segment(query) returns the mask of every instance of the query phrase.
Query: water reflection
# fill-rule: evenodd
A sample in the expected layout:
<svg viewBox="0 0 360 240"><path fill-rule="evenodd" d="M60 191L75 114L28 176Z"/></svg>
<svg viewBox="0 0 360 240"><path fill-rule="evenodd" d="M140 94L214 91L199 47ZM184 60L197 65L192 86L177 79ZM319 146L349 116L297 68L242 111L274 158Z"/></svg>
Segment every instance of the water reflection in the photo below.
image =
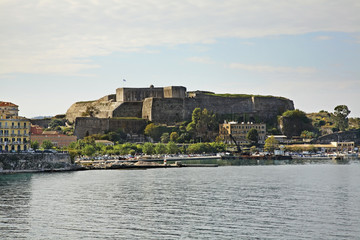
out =
<svg viewBox="0 0 360 240"><path fill-rule="evenodd" d="M319 165L321 166L255 166L204 168L156 169L144 171L91 171L64 173L0 176L0 218L0 239L20 237L30 239L252 239L357 239L360 234L360 189L358 185L360 181L360 168L345 166Z"/></svg>
<svg viewBox="0 0 360 240"><path fill-rule="evenodd" d="M0 239L9 239L20 238L24 236L30 229L29 214L29 205L31 198L31 182L32 174L8 174L4 175L0 175Z"/></svg>

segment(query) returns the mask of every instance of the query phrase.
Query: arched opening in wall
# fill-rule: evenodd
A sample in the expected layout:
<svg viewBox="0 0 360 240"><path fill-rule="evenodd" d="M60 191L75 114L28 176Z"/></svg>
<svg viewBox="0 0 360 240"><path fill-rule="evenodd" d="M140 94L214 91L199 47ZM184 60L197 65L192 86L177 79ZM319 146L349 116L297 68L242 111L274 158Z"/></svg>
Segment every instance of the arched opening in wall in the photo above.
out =
<svg viewBox="0 0 360 240"><path fill-rule="evenodd" d="M89 132L87 130L85 136L88 137L89 136Z"/></svg>
<svg viewBox="0 0 360 240"><path fill-rule="evenodd" d="M28 150L27 149L27 146L25 144L24 146L24 151Z"/></svg>
<svg viewBox="0 0 360 240"><path fill-rule="evenodd" d="M9 149L7 145L6 144L5 148L6 153Z"/></svg>

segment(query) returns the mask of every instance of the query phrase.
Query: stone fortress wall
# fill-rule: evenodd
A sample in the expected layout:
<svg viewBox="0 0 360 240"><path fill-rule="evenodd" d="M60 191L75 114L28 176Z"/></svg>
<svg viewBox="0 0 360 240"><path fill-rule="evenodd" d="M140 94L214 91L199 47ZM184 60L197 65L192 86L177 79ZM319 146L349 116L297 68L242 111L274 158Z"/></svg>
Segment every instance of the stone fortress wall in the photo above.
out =
<svg viewBox="0 0 360 240"><path fill-rule="evenodd" d="M293 110L294 106L293 101L282 97L264 96L240 95L217 95L213 93L201 91L187 92L185 87L181 86L173 86L157 88L151 86L148 88L117 88L115 94L105 96L95 101L82 102L74 103L68 110L65 117L71 122L75 122L76 118L82 117L87 108L91 106L98 110L94 117L101 118L129 118L129 117L142 119L160 123L172 124L176 122L186 121L191 119L191 114L196 107L205 108L218 114L246 114L251 117L252 116L265 121L273 118L287 110Z"/></svg>
<svg viewBox="0 0 360 240"><path fill-rule="evenodd" d="M109 131L116 131L121 128L124 132L131 134L142 134L147 124L146 120L138 119L127 119L105 118L81 117L77 117L75 123L75 129L74 134L80 139L95 134L103 134Z"/></svg>

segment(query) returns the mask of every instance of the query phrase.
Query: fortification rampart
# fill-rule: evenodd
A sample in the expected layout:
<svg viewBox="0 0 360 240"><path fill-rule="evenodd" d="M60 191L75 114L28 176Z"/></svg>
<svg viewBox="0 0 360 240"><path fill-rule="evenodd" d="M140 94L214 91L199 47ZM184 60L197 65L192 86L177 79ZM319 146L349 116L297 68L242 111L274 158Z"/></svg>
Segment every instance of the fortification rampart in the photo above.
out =
<svg viewBox="0 0 360 240"><path fill-rule="evenodd" d="M74 122L77 117L82 117L87 114L87 109L92 108L94 112L94 116L101 118L112 118L113 116L113 111L121 104L120 102L106 101L102 99L99 100L83 102L79 102L75 103L70 107L66 113L66 119L71 122Z"/></svg>
<svg viewBox="0 0 360 240"><path fill-rule="evenodd" d="M264 121L274 118L278 115L285 111L294 109L293 102L286 99L274 97L254 97L250 96L242 97L224 97L202 94L204 95L198 95L193 98L175 98L169 99L149 98L144 101L142 111L142 118L152 121L162 123L172 124L172 123L190 120L192 113L195 108L205 108L219 115L234 114L239 114L237 115L245 114L249 117L255 117Z"/></svg>
<svg viewBox="0 0 360 240"><path fill-rule="evenodd" d="M164 92L163 88L156 88L150 87L152 88L118 88L116 91L116 97L117 101L123 102L127 102L142 101L146 98L153 97L159 98L163 98L164 96Z"/></svg>
<svg viewBox="0 0 360 240"><path fill-rule="evenodd" d="M117 88L116 95L108 95L95 101L83 102L79 102L72 105L66 113L66 117L70 122L74 122L76 118L82 117L86 113L88 108L92 107L94 110L92 116L99 118L128 117L135 117L160 123L172 124L181 121L190 120L192 112L195 108L206 108L211 111L220 115L232 114L237 115L245 114L250 117L264 121L275 118L286 110L294 110L294 105L291 100L279 97L243 95L219 94L204 91L186 92L186 88L181 86L173 86L161 88L155 88L152 86L149 88ZM100 129L96 127L100 131L108 130L108 126ZM89 130L89 135L93 132L90 125ZM96 126L95 121L92 125ZM79 136L83 136L82 132ZM99 122L101 124L107 124Z"/></svg>
<svg viewBox="0 0 360 240"><path fill-rule="evenodd" d="M142 118L142 114L143 102L123 102L118 105L118 107L113 110L113 117L129 117Z"/></svg>
<svg viewBox="0 0 360 240"><path fill-rule="evenodd" d="M360 144L360 130L353 130L349 131L339 132L322 136L312 141L314 142L312 143L328 144L331 142L355 142L356 145Z"/></svg>
<svg viewBox="0 0 360 240"><path fill-rule="evenodd" d="M103 134L109 131L115 131L122 128L124 132L132 134L137 134L142 133L147 123L144 119L128 119L106 118L99 118L79 117L81 118L76 118L74 135L79 139L95 134Z"/></svg>
<svg viewBox="0 0 360 240"><path fill-rule="evenodd" d="M49 124L51 121L51 119L49 118L45 118L47 119L30 119L31 124L33 125L37 125L43 128L47 128Z"/></svg>

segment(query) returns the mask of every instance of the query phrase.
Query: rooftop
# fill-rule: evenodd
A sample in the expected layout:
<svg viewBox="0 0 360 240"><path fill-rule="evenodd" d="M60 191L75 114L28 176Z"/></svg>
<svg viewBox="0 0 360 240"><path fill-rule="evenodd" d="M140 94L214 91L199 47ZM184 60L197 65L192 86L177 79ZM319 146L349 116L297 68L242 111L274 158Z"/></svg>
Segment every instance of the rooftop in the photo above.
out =
<svg viewBox="0 0 360 240"><path fill-rule="evenodd" d="M17 107L19 106L10 102L6 102L0 101L0 107Z"/></svg>

